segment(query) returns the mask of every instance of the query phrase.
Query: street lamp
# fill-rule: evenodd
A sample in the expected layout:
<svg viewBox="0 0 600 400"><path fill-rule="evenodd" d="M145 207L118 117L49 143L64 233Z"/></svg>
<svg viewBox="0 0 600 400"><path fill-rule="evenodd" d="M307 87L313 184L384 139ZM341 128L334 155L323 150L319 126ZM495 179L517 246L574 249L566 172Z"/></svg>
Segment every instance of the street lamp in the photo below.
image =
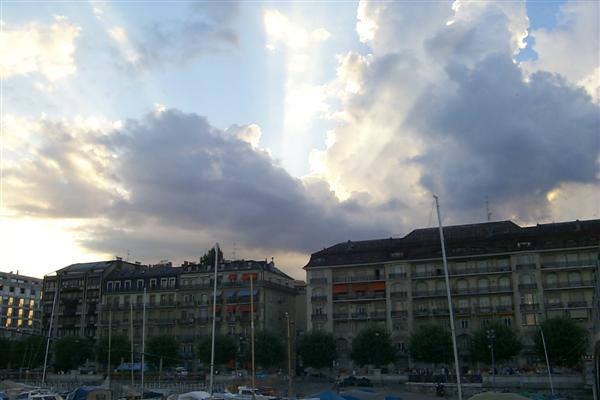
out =
<svg viewBox="0 0 600 400"><path fill-rule="evenodd" d="M488 348L489 348L491 352L492 370L492 387L494 390L495 386L495 374L496 376L495 365L494 345L495 337L495 333L494 329L489 329L486 331L488 342L489 340Z"/></svg>

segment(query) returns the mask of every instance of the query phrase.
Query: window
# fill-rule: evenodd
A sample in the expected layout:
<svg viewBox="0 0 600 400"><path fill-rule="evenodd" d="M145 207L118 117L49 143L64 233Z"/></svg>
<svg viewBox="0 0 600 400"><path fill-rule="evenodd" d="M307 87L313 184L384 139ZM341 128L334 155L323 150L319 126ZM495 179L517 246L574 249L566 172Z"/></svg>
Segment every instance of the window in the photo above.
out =
<svg viewBox="0 0 600 400"><path fill-rule="evenodd" d="M463 329L468 329L469 325L469 320L467 319L461 319L460 322L460 327Z"/></svg>
<svg viewBox="0 0 600 400"><path fill-rule="evenodd" d="M456 285L459 292L465 291L468 289L469 285L468 286L468 281L464 279L460 279L462 280L457 281Z"/></svg>
<svg viewBox="0 0 600 400"><path fill-rule="evenodd" d="M171 277L170 279L169 277L169 287L173 288L175 287L176 279L175 277Z"/></svg>
<svg viewBox="0 0 600 400"><path fill-rule="evenodd" d="M533 281L530 275L528 274L523 274L525 275L521 275L520 279L520 283L525 285L529 285L533 283Z"/></svg>
<svg viewBox="0 0 600 400"><path fill-rule="evenodd" d="M508 317L505 317L503 320L503 322L505 326L510 328L512 325L512 318Z"/></svg>
<svg viewBox="0 0 600 400"><path fill-rule="evenodd" d="M131 288L131 282L130 280L126 280L124 283L124 289L126 290L130 290Z"/></svg>
<svg viewBox="0 0 600 400"><path fill-rule="evenodd" d="M548 274L546 277L546 284L551 287L555 286L557 283L557 275L555 274Z"/></svg>
<svg viewBox="0 0 600 400"><path fill-rule="evenodd" d="M498 282L499 286L499 287L504 288L509 288L510 286L510 279L507 277L501 277Z"/></svg>
<svg viewBox="0 0 600 400"><path fill-rule="evenodd" d="M580 272L570 272L568 276L569 284L572 285L576 285L581 284L581 276Z"/></svg>
<svg viewBox="0 0 600 400"><path fill-rule="evenodd" d="M25 294L25 288L20 288L20 294Z"/></svg>
<svg viewBox="0 0 600 400"><path fill-rule="evenodd" d="M107 283L107 290L110 291L113 289L113 283L114 282L110 281L108 282Z"/></svg>
<svg viewBox="0 0 600 400"><path fill-rule="evenodd" d="M36 289L31 289L30 292L31 295L34 296L36 295Z"/></svg>
<svg viewBox="0 0 600 400"><path fill-rule="evenodd" d="M479 279L478 284L478 289L481 291L485 291L489 290L489 280L484 278L483 279Z"/></svg>
<svg viewBox="0 0 600 400"><path fill-rule="evenodd" d="M137 289L142 289L144 286L144 281L142 279L138 279L137 282Z"/></svg>
<svg viewBox="0 0 600 400"><path fill-rule="evenodd" d="M534 259L532 254L523 254L518 256L517 257L517 264L532 264L534 263Z"/></svg>
<svg viewBox="0 0 600 400"><path fill-rule="evenodd" d="M157 285L157 280L153 278L154 279L150 279L150 289L155 289Z"/></svg>
<svg viewBox="0 0 600 400"><path fill-rule="evenodd" d="M523 314L523 325L532 326L536 325L537 323L536 314L533 313Z"/></svg>
<svg viewBox="0 0 600 400"><path fill-rule="evenodd" d="M161 288L167 288L168 284L168 279L166 278L161 278Z"/></svg>

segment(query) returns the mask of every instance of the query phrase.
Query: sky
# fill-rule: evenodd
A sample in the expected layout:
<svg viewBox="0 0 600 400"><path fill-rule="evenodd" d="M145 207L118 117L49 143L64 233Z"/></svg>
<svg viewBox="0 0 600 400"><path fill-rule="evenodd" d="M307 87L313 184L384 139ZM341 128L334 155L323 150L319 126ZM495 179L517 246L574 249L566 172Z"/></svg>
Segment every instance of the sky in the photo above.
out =
<svg viewBox="0 0 600 400"><path fill-rule="evenodd" d="M120 258L145 263L195 261L218 241L226 258L267 259L299 279L310 253L343 241L402 236L417 228L436 225L431 195L438 194L445 225L487 221L486 201L493 220L512 220L521 225L600 217L600 27L600 7L597 1L269 1L4 1L0 2L1 139L0 144L0 270L40 276L72 263Z"/></svg>

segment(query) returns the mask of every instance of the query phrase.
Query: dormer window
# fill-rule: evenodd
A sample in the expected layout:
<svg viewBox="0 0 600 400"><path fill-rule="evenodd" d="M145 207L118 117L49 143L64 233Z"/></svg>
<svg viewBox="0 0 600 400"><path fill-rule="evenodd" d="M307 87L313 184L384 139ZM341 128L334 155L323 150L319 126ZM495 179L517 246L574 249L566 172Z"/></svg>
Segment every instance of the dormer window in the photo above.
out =
<svg viewBox="0 0 600 400"><path fill-rule="evenodd" d="M154 279L150 279L150 289L155 289L157 285L157 279L152 278Z"/></svg>
<svg viewBox="0 0 600 400"><path fill-rule="evenodd" d="M107 284L107 291L112 291L113 289L113 281L108 281Z"/></svg>

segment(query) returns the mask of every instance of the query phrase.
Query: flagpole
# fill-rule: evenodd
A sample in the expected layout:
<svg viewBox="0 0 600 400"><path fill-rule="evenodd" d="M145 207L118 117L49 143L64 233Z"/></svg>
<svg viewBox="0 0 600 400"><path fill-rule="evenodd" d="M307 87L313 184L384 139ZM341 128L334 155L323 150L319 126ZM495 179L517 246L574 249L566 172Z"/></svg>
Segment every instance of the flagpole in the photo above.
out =
<svg viewBox="0 0 600 400"><path fill-rule="evenodd" d="M210 373L209 392L212 397L213 393L213 384L215 360L215 341L216 319L217 280L218 276L218 261L219 245L217 242L214 247L215 251L214 271L213 286L213 299L212 322L211 354Z"/></svg>
<svg viewBox="0 0 600 400"><path fill-rule="evenodd" d="M462 400L462 390L461 385L459 361L457 348L456 335L454 323L454 315L452 302L450 285L448 269L445 249L443 229L438 197L439 196L434 195L436 206L439 225L439 233L441 245L444 270L447 298L448 302L450 323L454 357L456 374L456 379L458 395L459 400Z"/></svg>

